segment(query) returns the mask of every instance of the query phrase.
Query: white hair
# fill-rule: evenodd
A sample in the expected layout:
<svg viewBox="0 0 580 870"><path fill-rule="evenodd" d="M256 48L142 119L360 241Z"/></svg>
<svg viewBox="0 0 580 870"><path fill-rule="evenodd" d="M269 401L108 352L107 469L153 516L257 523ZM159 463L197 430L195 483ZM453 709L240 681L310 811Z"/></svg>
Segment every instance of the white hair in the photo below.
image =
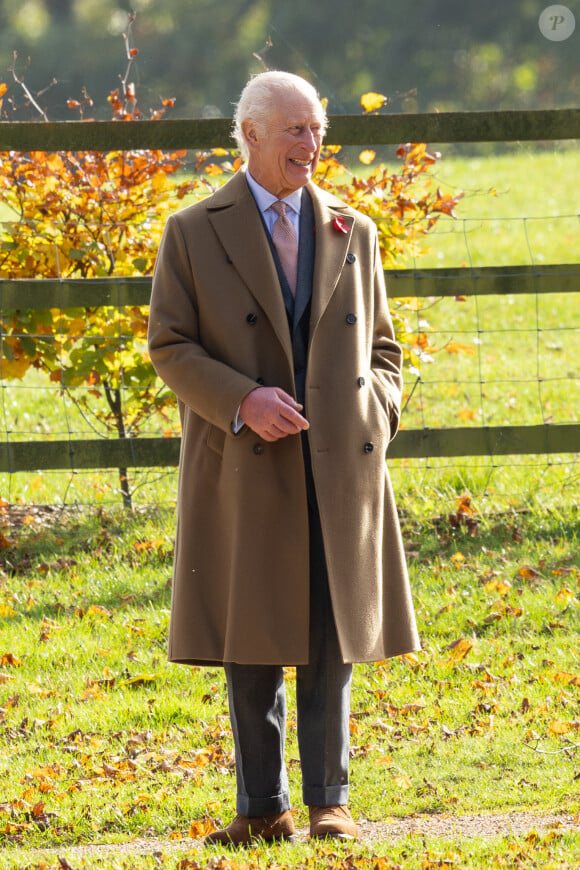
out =
<svg viewBox="0 0 580 870"><path fill-rule="evenodd" d="M248 82L244 88L235 109L234 118L233 136L244 158L248 160L249 150L242 129L243 121L251 120L264 131L270 114L283 95L294 92L301 95L310 100L320 113L324 133L327 122L326 112L314 87L302 77L283 71L267 71L253 76Z"/></svg>

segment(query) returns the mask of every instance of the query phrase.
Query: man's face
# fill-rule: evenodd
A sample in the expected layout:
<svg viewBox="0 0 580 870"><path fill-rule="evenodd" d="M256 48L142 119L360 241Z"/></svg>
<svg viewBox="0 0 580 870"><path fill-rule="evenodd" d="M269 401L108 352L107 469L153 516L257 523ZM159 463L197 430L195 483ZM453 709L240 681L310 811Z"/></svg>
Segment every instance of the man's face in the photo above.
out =
<svg viewBox="0 0 580 870"><path fill-rule="evenodd" d="M283 198L309 182L317 166L323 135L323 118L318 107L305 96L291 92L283 97L274 107L263 129L251 120L245 122L242 126L249 150L249 170L258 183L278 198Z"/></svg>

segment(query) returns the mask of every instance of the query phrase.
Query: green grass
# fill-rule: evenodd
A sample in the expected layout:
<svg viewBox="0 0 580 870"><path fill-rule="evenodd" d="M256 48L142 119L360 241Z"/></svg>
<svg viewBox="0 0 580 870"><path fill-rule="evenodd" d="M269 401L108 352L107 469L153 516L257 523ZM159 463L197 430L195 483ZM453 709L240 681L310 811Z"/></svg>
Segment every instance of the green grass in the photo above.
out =
<svg viewBox="0 0 580 870"><path fill-rule="evenodd" d="M548 149L540 149L531 144L521 143L515 153L472 157L452 156L453 146L441 146L441 158L434 168L434 181L447 192L462 190L465 195L456 209L457 220L442 218L428 237L429 253L418 259L414 265L422 267L496 266L559 263L577 263L580 246L580 224L577 192L572 181L580 173L580 149L576 143Z"/></svg>
<svg viewBox="0 0 580 870"><path fill-rule="evenodd" d="M445 840L414 835L392 844L378 844L374 847L336 844L313 847L306 845L257 846L238 851L208 849L204 851L182 845L145 855L129 850L119 857L93 856L75 860L74 852L67 866L108 870L153 870L164 867L168 870L256 870L260 868L307 870L314 868L331 868L337 870L437 870L464 868L471 870L487 870L491 867L510 868L550 867L560 870L574 870L578 846L578 836L571 833L561 833L556 830L540 835L534 832L527 837L497 837L487 841ZM5 870L62 870L63 865L54 854L48 856L39 855L30 863L28 855L22 859L0 858L0 867Z"/></svg>
<svg viewBox="0 0 580 870"><path fill-rule="evenodd" d="M137 837L168 839L187 852L190 825L204 819L221 825L234 813L233 751L222 671L174 666L166 662L172 550L172 516L166 510L130 517L104 512L45 529L31 524L27 533L2 552L0 680L0 837L4 847L0 867L32 866L32 850L57 849L60 854L77 844L125 842ZM416 656L356 668L351 724L353 809L356 816L373 821L410 816L520 810L579 812L577 711L580 689L580 665L577 640L580 569L578 512L572 508L556 517L539 514L482 521L478 529L443 518L427 526L407 520L405 532L411 554L410 567L423 648ZM383 845L394 864L407 849L411 868L430 850L482 853L479 862L460 866L484 866L492 847L483 842L436 845L429 840L424 843ZM289 775L298 824L307 823L301 803L294 716L290 714L288 737ZM314 848L305 844L282 853L290 868L312 858ZM537 848L575 850L580 858L580 843L564 833ZM278 849L268 849L268 861L280 861ZM288 670L287 686L292 698L293 670ZM502 846L508 855L517 840L511 839ZM145 858L126 866L150 866Z"/></svg>

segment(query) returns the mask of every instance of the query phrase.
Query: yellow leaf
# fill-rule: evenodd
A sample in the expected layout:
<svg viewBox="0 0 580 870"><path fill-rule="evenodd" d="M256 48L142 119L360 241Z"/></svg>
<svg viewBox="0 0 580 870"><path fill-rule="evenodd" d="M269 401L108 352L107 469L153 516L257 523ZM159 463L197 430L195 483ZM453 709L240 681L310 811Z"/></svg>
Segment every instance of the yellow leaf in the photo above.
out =
<svg viewBox="0 0 580 870"><path fill-rule="evenodd" d="M578 686L580 686L580 675L576 675L571 673L563 672L557 672L553 678L555 682L564 682L562 683Z"/></svg>
<svg viewBox="0 0 580 870"><path fill-rule="evenodd" d="M418 297L406 297L398 301L401 307L407 310L416 311L421 311L423 307L423 300Z"/></svg>
<svg viewBox="0 0 580 870"><path fill-rule="evenodd" d="M369 92L361 96L361 106L365 112L371 112L377 110L383 106L387 100L387 96L374 92Z"/></svg>
<svg viewBox="0 0 580 870"><path fill-rule="evenodd" d="M10 379L15 378L22 379L30 367L31 361L27 356L20 356L10 360L3 357L2 364L2 373L4 379Z"/></svg>
<svg viewBox="0 0 580 870"><path fill-rule="evenodd" d="M517 571L518 575L524 579L539 579L541 576L540 572L532 566L524 566Z"/></svg>
<svg viewBox="0 0 580 870"><path fill-rule="evenodd" d="M212 819L206 819L202 819L191 822L189 830L189 837L193 839L199 839L216 830L216 826Z"/></svg>
<svg viewBox="0 0 580 870"><path fill-rule="evenodd" d="M461 353L473 356L476 354L476 350L472 346L456 341L452 341L444 346L444 350L451 354L461 354Z"/></svg>
<svg viewBox="0 0 580 870"><path fill-rule="evenodd" d="M455 662L461 661L470 651L474 645L465 638L460 638L445 648L451 652L450 661Z"/></svg>
<svg viewBox="0 0 580 870"><path fill-rule="evenodd" d="M572 590L565 586L563 586L559 591L553 600L557 603L566 603L574 598L574 594Z"/></svg>
<svg viewBox="0 0 580 870"><path fill-rule="evenodd" d="M135 806L145 806L150 802L151 796L147 793L141 793L136 796L135 802Z"/></svg>
<svg viewBox="0 0 580 870"><path fill-rule="evenodd" d="M53 780L58 778L61 774L62 770L58 764L54 764L56 765L33 769L28 774L35 779L42 780L46 779Z"/></svg>
<svg viewBox="0 0 580 870"><path fill-rule="evenodd" d="M26 687L28 692L40 698L47 698L56 696L56 693L54 689L46 688L36 683L27 683Z"/></svg>
<svg viewBox="0 0 580 870"><path fill-rule="evenodd" d="M373 161L375 159L376 155L375 151L368 149L363 151L359 155L359 161L366 165L370 165Z"/></svg>
<svg viewBox="0 0 580 870"><path fill-rule="evenodd" d="M380 765L388 765L386 766L393 764L393 760L392 756L385 756L380 758L375 761L375 764Z"/></svg>
<svg viewBox="0 0 580 870"><path fill-rule="evenodd" d="M557 721L555 720L550 723L549 728L549 732L554 735L560 735L565 734L572 730L573 726L572 723Z"/></svg>
<svg viewBox="0 0 580 870"><path fill-rule="evenodd" d="M4 653L0 658L0 667L10 666L15 667L19 667L24 663L19 658L12 653Z"/></svg>
<svg viewBox="0 0 580 870"><path fill-rule="evenodd" d="M72 335L84 336L87 324L85 318L72 318L68 324L67 330L67 334Z"/></svg>
<svg viewBox="0 0 580 870"><path fill-rule="evenodd" d="M7 618L15 616L17 612L13 608L8 605L4 604L0 604L0 618ZM1 544L0 547L1 549Z"/></svg>
<svg viewBox="0 0 580 870"><path fill-rule="evenodd" d="M82 702L89 700L99 700L105 697L99 685L95 684L86 688L83 692L80 698Z"/></svg>
<svg viewBox="0 0 580 870"><path fill-rule="evenodd" d="M411 779L405 774L398 774L393 777L394 782L399 788L404 789L408 789L412 787Z"/></svg>
<svg viewBox="0 0 580 870"><path fill-rule="evenodd" d="M94 605L90 605L85 614L87 617L91 617L102 616L107 618L112 616L112 613L108 609L101 605L92 604Z"/></svg>

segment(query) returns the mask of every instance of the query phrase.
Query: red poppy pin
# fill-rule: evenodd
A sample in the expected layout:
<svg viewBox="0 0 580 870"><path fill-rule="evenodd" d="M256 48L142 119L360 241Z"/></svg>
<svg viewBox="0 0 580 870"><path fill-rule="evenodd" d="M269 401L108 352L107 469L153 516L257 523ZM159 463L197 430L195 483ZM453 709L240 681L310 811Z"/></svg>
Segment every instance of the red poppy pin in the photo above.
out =
<svg viewBox="0 0 580 870"><path fill-rule="evenodd" d="M350 229L349 224L342 217L338 216L333 219L333 226L335 230L344 233L349 233Z"/></svg>

